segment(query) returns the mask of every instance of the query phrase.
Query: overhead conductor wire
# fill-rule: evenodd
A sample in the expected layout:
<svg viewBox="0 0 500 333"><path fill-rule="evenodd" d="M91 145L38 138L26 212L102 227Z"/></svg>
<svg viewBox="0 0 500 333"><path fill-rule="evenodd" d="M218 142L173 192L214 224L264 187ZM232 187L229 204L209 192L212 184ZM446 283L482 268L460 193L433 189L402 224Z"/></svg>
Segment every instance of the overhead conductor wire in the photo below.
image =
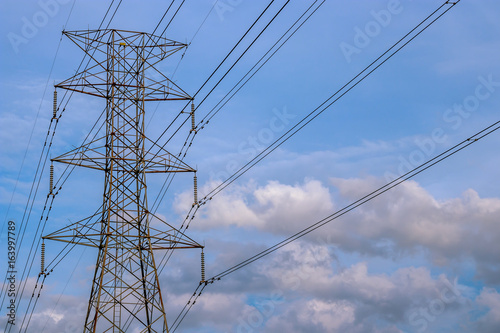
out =
<svg viewBox="0 0 500 333"><path fill-rule="evenodd" d="M371 74L396 54L413 40L452 8L459 1L452 3L447 1L428 16L407 34L394 44L386 51L345 84L316 108L303 118L296 124L266 148L211 191L200 200L200 204L202 204L221 191L245 173L260 161L271 153L331 106ZM414 32L427 21L428 21L447 4L451 5L412 36L410 35ZM389 52L394 49L392 53Z"/></svg>
<svg viewBox="0 0 500 333"><path fill-rule="evenodd" d="M259 154L222 183L211 191L200 201L200 205L204 204L250 169L300 130L328 108L372 73L430 26L457 4L460 0L454 2L446 1L417 25L408 33L398 41L374 61L314 110L310 113L298 123ZM193 305L192 301L190 306L184 308L177 318L183 318L187 315L183 311L189 311ZM414 32L421 26L429 20L431 21L412 36L411 35ZM224 276L224 275L213 276L215 277L206 281L212 282ZM442 12L439 13L446 5L451 5ZM408 36L411 36L406 42L402 43ZM383 57L388 54L388 56L377 64ZM390 55L389 52L393 49L396 49ZM179 326L180 322L178 322L176 328ZM228 269L231 272L235 270ZM402 45L396 48L401 43ZM333 98L338 95L334 100Z"/></svg>
<svg viewBox="0 0 500 333"><path fill-rule="evenodd" d="M285 40L258 68L232 95L226 102L236 94L262 67L293 35L316 11L325 1L322 1L296 28ZM220 104L224 98L226 98L230 92L234 90L239 83L247 76L284 37L293 27L297 25L300 21L314 5L318 1L315 1L292 25L264 55L257 62L230 91L216 106ZM181 226L180 231L187 230L191 222L194 218L200 206L197 204L191 207L186 216ZM157 208L165 196L165 195L173 179L172 176L165 181L164 186L169 180L167 187L160 190L160 194L155 201ZM162 272L166 264L172 255L173 252L166 252L160 262L160 273ZM191 137L191 141L188 146L187 143L188 137L179 155L184 152L184 157L191 146L194 136ZM198 131L204 128L197 125ZM219 111L226 104L224 103L217 111ZM162 190L164 194L161 194Z"/></svg>
<svg viewBox="0 0 500 333"><path fill-rule="evenodd" d="M23 217L23 221L27 220L24 224L24 230L20 233L21 237L21 241L19 242L18 247L20 248L23 240L27 225L38 189L41 180L41 176L47 160L49 152L55 132L55 128L57 127L58 121L60 119L65 108L57 118L56 122L47 151L45 153L46 154L41 171L39 175L35 175L35 180L32 187L32 192L35 183L37 184L36 189L34 193L33 198L28 198L27 205L25 209L25 214ZM24 290L26 286L27 280L24 279L26 272L29 261L30 262L29 258L32 256L33 248L36 242L33 242L30 250L28 255L28 259L24 267L22 275L20 282L20 292L16 294L16 300L24 294ZM55 195L54 195L51 200L49 208L47 212L47 216L43 224L42 231L44 227L48 218L48 213L50 212ZM40 157L39 166L41 162L44 154L45 148L47 145L47 141L46 141ZM108 9L105 16L101 22L101 27L110 9L113 4L114 0L113 0ZM29 267L27 274L29 274L34 261L34 253ZM115 14L121 2L121 0L116 8L110 21L108 24L108 26ZM40 222L37 227L36 233L34 237L36 240L40 226ZM26 211L28 208L30 200L31 201L31 205L29 209L29 213L26 219ZM23 327L26 316L28 312L26 312L25 316L21 325L20 330L21 331ZM6 325L6 332L10 332L12 328L12 325L7 328ZM47 134L47 138L50 133L50 127L52 124L51 120ZM44 211L47 207L47 201L49 197L47 195ZM28 311L32 300L31 298L27 310ZM43 213L40 221L41 223L43 218ZM38 246L40 238L36 244ZM34 308L30 311L33 312ZM36 181L37 177L39 181ZM66 22L70 19L68 18ZM71 12L73 8L72 6ZM81 65L83 63L83 59Z"/></svg>
<svg viewBox="0 0 500 333"><path fill-rule="evenodd" d="M208 279L203 285L211 284L236 271L274 252L292 242L331 222L379 196L437 164L484 138L485 137L500 129L500 120L487 127L442 153L427 161L392 181L382 186L330 215L274 245L239 263L219 273ZM201 291L197 293L201 285L198 285L194 293L182 310L178 317L180 320L172 332L177 328L182 320L187 314L201 294Z"/></svg>
<svg viewBox="0 0 500 333"><path fill-rule="evenodd" d="M207 79L193 96L193 99L209 81L240 43L251 30L269 8L274 1L272 0L250 27L244 34ZM278 11L260 32L257 36L226 72L223 76L215 85L207 95L208 96L227 75L233 68L236 64L248 50L269 26L282 11L291 0L288 0ZM186 119L162 146L162 150L165 146L180 129L185 123L189 118ZM154 142L152 147L155 147L162 136L169 130L171 125L169 125L163 132L158 139ZM163 186L167 183L170 178L169 186L173 178L173 175L169 175ZM175 121L179 115L183 113L183 110L188 106L186 105L179 114L174 120ZM167 250L162 260L163 261L169 252ZM178 235L178 231L174 236L175 239ZM206 99L206 96L198 106ZM153 204L153 208L154 207L156 200ZM151 210L155 212L155 209ZM162 265L160 262L160 268ZM157 152L155 156L159 153ZM159 200L163 199L163 197ZM162 270L161 268L160 274Z"/></svg>
<svg viewBox="0 0 500 333"><path fill-rule="evenodd" d="M198 107L205 101L207 96L212 93L217 85L226 77L229 72L255 42L269 26L282 11L289 2L288 0L259 33L245 50L232 65L221 78L205 97L197 107ZM161 189L160 188L160 194L157 198L153 204L153 211L155 210L154 205L156 204L156 209L158 208L173 179L174 175L169 175L165 181ZM160 274L163 270L163 269L174 251L166 251L161 260L159 265L160 269ZM189 217L194 208L195 211L199 208L198 207L192 206L190 211L179 229L176 234L182 232L183 228L187 229L190 220ZM174 133L170 138L164 145L173 137ZM244 36L251 30L248 29ZM236 48L234 46L230 53ZM207 79L204 84L206 84L209 79ZM195 214L191 215L191 219L195 216L193 215ZM238 43L244 38L242 37ZM251 27L256 23L254 22ZM167 184L166 188L163 187ZM227 59L227 55L224 60ZM219 65L217 68L221 67ZM200 88L198 92L202 89ZM163 191L163 196L161 193ZM263 15L261 14L259 17Z"/></svg>

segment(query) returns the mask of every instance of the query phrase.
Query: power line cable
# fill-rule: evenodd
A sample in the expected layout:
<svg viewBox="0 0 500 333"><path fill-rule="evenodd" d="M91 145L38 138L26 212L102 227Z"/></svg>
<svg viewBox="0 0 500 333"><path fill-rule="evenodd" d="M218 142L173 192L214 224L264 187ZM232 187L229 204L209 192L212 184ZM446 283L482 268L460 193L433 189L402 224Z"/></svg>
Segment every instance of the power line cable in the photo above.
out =
<svg viewBox="0 0 500 333"><path fill-rule="evenodd" d="M275 0L271 0L270 2L257 18L238 41L226 55L222 61L219 64L212 72L209 76L192 97L194 99L209 81L213 76L220 68L238 46L257 23L262 17L265 13L270 7ZM170 124L160 135L155 142L156 145L161 138L165 135L170 127ZM182 114L189 104L188 104L180 111L179 115ZM184 125L188 118L180 125L182 126ZM167 142L173 137L171 136ZM165 143L163 147L167 144Z"/></svg>
<svg viewBox="0 0 500 333"><path fill-rule="evenodd" d="M296 124L266 148L211 191L200 201L202 204L221 191L243 175L250 169L288 140L294 135L345 95L392 57L435 22L452 8L459 2L451 3L447 1L423 20L414 28L375 60L367 66L353 78L345 84L316 108L303 118ZM436 17L412 36L411 34L442 9L447 4L451 5L443 12ZM411 37L400 46L396 48L402 42L411 35ZM389 52L396 47L393 52L389 54ZM388 54L386 58L383 58Z"/></svg>
<svg viewBox="0 0 500 333"><path fill-rule="evenodd" d="M186 49L183 53L176 66L175 69L172 74L172 81L178 69L180 64L184 58L184 56L187 51L187 50L191 44L198 33L204 25L209 16L218 2L218 0L216 0L207 14L195 33L190 40L190 41L187 45ZM158 102L155 109L152 114L150 118L146 127L147 128L152 120L157 111L160 104L160 102Z"/></svg>
<svg viewBox="0 0 500 333"><path fill-rule="evenodd" d="M269 26L282 11L290 1L287 1L272 18L254 39L250 44L226 72L223 76L205 97L201 103L196 107L199 107L210 93L212 93L215 88L227 75L233 68L236 64L255 42ZM229 52L212 73L205 81L202 85L194 95L193 98L195 97L208 82L236 48L264 14L269 8L274 0L261 12L259 16L247 30L232 49ZM162 195L158 197L161 197L156 208L157 209L164 196L170 185L173 179L173 175L166 178L164 183L160 192L164 189L165 185L168 184ZM182 127L189 118L185 118L187 119L183 122L163 145L162 148L171 140ZM168 130L173 123L173 121L163 132L157 140L153 144L153 148L159 140ZM158 196L152 206L154 207L157 202ZM175 121L180 115L183 111L182 110L174 120ZM187 107L188 103L187 105L183 110Z"/></svg>
<svg viewBox="0 0 500 333"><path fill-rule="evenodd" d="M170 186L175 175L173 174L167 177L163 184L159 194L156 198L151 210L155 211L158 208ZM239 84L250 71L254 69L257 65L274 47L302 18L313 6L318 1L315 1L278 40L266 53L237 84ZM181 226L180 232L182 232L183 227L185 227L185 231L189 226L190 222L194 217L200 205L196 205L192 206ZM166 251L160 262L160 273L162 272L166 264L172 255L173 251ZM290 38L316 11L324 2L324 0L295 30L281 45L280 47L284 45ZM252 43L246 50L250 49L249 48L270 24L287 4L287 2L259 34ZM184 157L186 155L187 149L191 146L191 142L184 153ZM277 51L277 49L266 61L270 59ZM254 74L264 65L262 64ZM193 210L194 207L193 215L190 215ZM231 68L237 63L235 62ZM184 145L186 147L187 140ZM252 75L245 83L253 76ZM214 90L212 89L209 94ZM177 129L179 130L182 125ZM172 138L175 133L170 137ZM241 59L241 55L238 60ZM182 151L179 154L180 157Z"/></svg>
<svg viewBox="0 0 500 333"><path fill-rule="evenodd" d="M500 121L497 121L474 135L466 139L449 149L390 182L377 189L319 221L300 231L282 241L263 251L231 267L209 279L206 281L215 281L267 255L296 240L325 225L383 194L391 189L412 178L440 162L448 158L476 142L499 129Z"/></svg>
<svg viewBox="0 0 500 333"><path fill-rule="evenodd" d="M21 233L17 237L21 236L21 241L17 244L19 249L20 249L26 230L27 225L30 217L33 206L38 190L42 175L48 156L57 125L58 121L56 122L54 129L52 133L52 137L49 145L47 149L44 161L43 166L39 174L38 173L41 161L43 157L47 141L45 143L38 164L37 171L35 174L35 180L32 185L32 189L30 192L30 198L28 198L27 204L21 225ZM17 302L18 294L22 295L24 293L24 289L28 280L24 281L24 285L21 287L29 260L30 255L31 255L34 243L33 242L31 247L26 264L23 270L23 275L20 281L21 292L16 295L16 300ZM101 22L100 26L102 25L114 1L113 0L107 11L105 16ZM109 27L109 24L113 18L121 3L120 1L113 14L108 25ZM31 204L27 218L25 221L26 213L27 209L31 200ZM50 129L52 125L53 118L50 123L48 132L47 133L47 139L50 133ZM28 275L31 270L32 265L34 260L34 256L33 256L30 267L28 271ZM37 184L34 194L31 198L33 192L33 188L35 183ZM74 3L69 13L71 14L73 9ZM37 232L34 237L36 238L38 231L39 225L37 228ZM51 70L52 71L55 62L55 58ZM24 227L24 231L22 228L23 223L25 220ZM9 328L9 333L12 328L12 324ZM60 45L61 39L57 50L58 51ZM57 120L58 120L61 116L60 114ZM67 25L69 17L66 22ZM36 180L38 176L38 182ZM43 214L41 218L43 220ZM80 65L83 63L83 59L82 62ZM2 304L3 306L3 299ZM44 93L45 96L45 90ZM57 56L57 51L56 53ZM48 219L48 214L47 217Z"/></svg>
<svg viewBox="0 0 500 333"><path fill-rule="evenodd" d="M335 220L403 183L435 165L441 162L491 134L500 129L500 121L497 121L470 137L457 144L451 148L420 165L390 182L389 182L359 199L317 222L278 243L235 265L221 272L206 280L205 285L211 284L236 271L274 252L290 243ZM191 299L188 301L189 307L185 306L178 317L182 318L176 327L178 327L200 295L189 298Z"/></svg>
<svg viewBox="0 0 500 333"><path fill-rule="evenodd" d="M122 1L120 0L120 1L114 11L108 24L106 29L108 28L116 13ZM98 31L102 25L112 6L114 2L114 0L113 0L108 9L105 16L101 22ZM34 259L34 255L29 269L31 272L31 269ZM24 292L24 288L26 284L27 283L25 283L22 289L21 294ZM41 172L40 175L38 183L39 185L41 178ZM48 150L47 153L45 160L46 162L48 155ZM80 68L83 63L83 59L79 67ZM63 101L66 96L66 91L64 96L63 97ZM25 268L23 272L23 276L25 271L27 266L25 266ZM52 204L51 203L49 210L49 212L52 206ZM71 91L70 98L73 93ZM69 101L69 98L68 101L66 102L66 106ZM33 198L32 205L33 206L34 199ZM48 215L47 214L46 220L48 219ZM48 135L50 131L50 129L49 128ZM70 172L74 169L74 166ZM38 227L37 229L37 235L38 233ZM43 155L43 151L41 156L42 157ZM177 11L181 8L179 7ZM89 59L89 63L90 61L91 59ZM42 213L42 217L43 219L43 215ZM31 251L30 249L30 253L31 255ZM23 318L23 322L24 324L24 320ZM90 47L90 46L91 45L87 46ZM95 49L94 52L95 54ZM54 130L54 132L53 135L55 132ZM52 139L51 142L52 144ZM38 185L37 188L38 190ZM31 213L31 208L30 211ZM44 225L45 227L45 222ZM32 247L33 249L33 244ZM92 56L90 57L92 58ZM182 4L181 5L182 7ZM175 14L174 15L175 17ZM99 34L99 31L98 32ZM85 59L85 56L84 57ZM88 64L87 65L88 67ZM64 112L64 109L63 110ZM67 168L66 169L67 171ZM53 202L53 199L52 200ZM45 208L44 209L45 211ZM43 231L43 228L42 229ZM28 260L29 262L29 259ZM34 311L34 308L33 309Z"/></svg>
<svg viewBox="0 0 500 333"><path fill-rule="evenodd" d="M207 124L249 81L277 52L302 26L323 4L326 0L323 0L309 15L274 51L267 59L263 60L272 50L300 20L314 5L317 1L314 2L275 43L254 65L231 89L204 117L196 126L196 130L192 136L190 132L184 144L183 148L185 148L184 157L191 146L196 135L206 126L202 124ZM241 82L258 66L261 61L263 61L257 69L240 85ZM235 90L233 94L229 96L233 90ZM179 157L182 153L182 150L179 154Z"/></svg>
<svg viewBox="0 0 500 333"><path fill-rule="evenodd" d="M319 0L315 0L311 5L290 27L275 43L256 63L233 87L204 117L199 123L197 127L201 125L205 122L207 123L224 107L245 84L263 67L292 36L301 28L303 24L307 22L310 17L324 4L326 0L323 0L308 16L284 41L281 45L279 45L269 57L265 61L264 59L272 50L292 29L306 14L317 2ZM223 101L254 69L262 60L263 62L244 83L240 85L240 86L214 113L214 111ZM208 118L207 122L204 120Z"/></svg>
<svg viewBox="0 0 500 333"><path fill-rule="evenodd" d="M199 108L200 106L208 97L215 89L227 75L241 59L246 53L254 44L257 40L282 11L285 7L289 4L290 0L287 0L285 3L265 26L248 46L244 51L231 66L226 72L212 88L209 92L201 101L197 106L196 108Z"/></svg>
<svg viewBox="0 0 500 333"><path fill-rule="evenodd" d="M59 51L62 40L62 36L61 36L52 62L42 95L42 99L41 99L30 134L25 152L22 159L21 164L10 199L0 234L3 235L3 231L6 224L14 196L16 192L18 183L20 178L31 142L33 138L34 131L36 127L42 106L47 90L49 81L52 74ZM22 230L24 222L27 206L28 208L28 202L32 199L34 186L39 169L40 161L44 152L51 127L53 123L51 120L45 141L35 174L35 180L32 184L28 198L25 210L20 226L20 230ZM5 289L7 276L6 274L0 295L2 299L0 308L3 307L5 296ZM16 245L21 246L24 234L23 232L16 234ZM76 0L74 0L66 21L66 26L70 18L76 1ZM21 235L21 241L19 244L19 235Z"/></svg>
<svg viewBox="0 0 500 333"><path fill-rule="evenodd" d="M292 135L301 129L316 117L337 100L344 95L365 78L384 63L395 54L410 42L417 36L426 29L449 10L461 0L451 3L447 1L439 7L421 22L413 29L379 57L339 90L317 108L296 125L291 130L284 134L284 136L296 127L305 119L306 119L322 106L328 102L332 98L339 93L342 89L346 87L357 78L359 77L374 64L379 60L392 49L396 46L420 26L428 20L447 4L452 4L444 12L439 15L426 26L418 32L399 48L388 57L370 71L351 87L344 92L336 99L331 103L324 108L321 112L310 119L304 124L295 131ZM228 184L221 188L220 185L210 192L209 194L212 194L212 197L217 194L235 180L241 176L240 174ZM235 265L231 271L231 268L222 273L228 273L224 275L220 274L211 279L207 280L212 282L238 269ZM274 147L273 149L263 156L252 165L250 167L254 166L257 163L278 147ZM243 265L243 267L259 258L253 260L250 258L248 263L241 263L238 265ZM283 137L283 135L266 149L266 150L273 146L277 142ZM188 314L186 313L182 315L181 320ZM290 136L279 144L280 145L287 140ZM186 310L187 311L191 310L192 305ZM235 174L242 170L244 167L235 173ZM250 163L255 160L255 158L249 162ZM206 201L208 195L204 197ZM262 153L255 157L258 158ZM234 175L233 176L227 179L231 179ZM267 255L266 253L261 256ZM178 315L181 316L182 312ZM179 322L176 327L181 323ZM247 169L245 172L249 170ZM270 251L273 252L274 250Z"/></svg>
<svg viewBox="0 0 500 333"><path fill-rule="evenodd" d="M76 165L67 165L62 177L66 171L70 168L68 175L64 179L54 195L52 196L47 195L44 207L38 224L35 232L34 239L33 243L31 245L27 260L22 272L22 276L20 284L20 292L16 296L20 295L20 299L24 295L27 279L25 281L24 276L30 274L35 257L36 253L35 249L39 246L41 239L38 235L41 226L40 234L43 234L46 224L48 220L51 209L55 198L65 182L74 169ZM56 182L55 190L61 178ZM89 132L85 140L89 137L92 132ZM52 135L51 143L55 133L55 129ZM49 197L51 197L50 205L48 203ZM47 160L47 154L45 161ZM46 210L46 216L44 213ZM31 257L31 263L29 262ZM28 262L29 263L29 270L28 267ZM98 133L93 136L95 137ZM22 283L24 279L24 284ZM63 255L66 256L67 254ZM39 181L40 184L40 178Z"/></svg>
<svg viewBox="0 0 500 333"><path fill-rule="evenodd" d="M219 80L197 106L196 109L200 107L200 106L206 99L215 89L251 47L288 4L290 0L288 0L278 11L272 18L258 34L254 39L246 48L244 51ZM272 1L264 10L258 18L240 39L219 65L212 73L209 77L204 83L198 90L193 97L197 95L214 74L215 73L243 39L269 7ZM173 138L187 121L190 118L186 117L184 121L170 137L162 146L163 149L169 141ZM170 185L174 176L169 177L166 179L160 191L162 191L167 181ZM158 140L165 134L170 127L170 124L155 142L154 144L157 144ZM159 197L161 197L160 202L162 201L165 194L169 187L168 185L163 194ZM158 196L153 204L153 206L158 201ZM180 115L187 106L181 111ZM157 152L155 156L158 154Z"/></svg>
<svg viewBox="0 0 500 333"><path fill-rule="evenodd" d="M261 65L245 82L244 84L240 86L226 102L218 109L216 113L212 115L210 120L242 87L245 83L246 84L262 67L293 35L321 6L326 1L323 1L308 15L292 33ZM300 21L314 5L318 1L315 1L292 25L265 54L245 75L216 106L220 104L224 98L226 98L231 91L240 83L279 42L293 27L297 25ZM156 211L161 203L171 184L175 174L169 174L153 204L153 211ZM192 221L200 206L196 205L191 207L181 226L180 231L185 230L189 227L191 221ZM160 275L172 255L173 251L167 251L163 256L160 262ZM188 137L185 142L183 148L179 154L180 157L185 147L184 156L185 156L192 143L195 136L191 136L191 141L188 146L187 144ZM195 135L203 128L201 127L195 132Z"/></svg>
<svg viewBox="0 0 500 333"><path fill-rule="evenodd" d="M226 76L229 72L236 64L249 49L262 34L272 22L275 19L288 3L289 2L288 0L274 16L266 25L261 31L258 35L245 50L226 72L223 76L217 83L210 91L195 109L195 110L200 107L200 106L206 99L214 90L217 86ZM156 203L158 203L157 208L165 196L165 195L173 179L174 175L169 175L166 180L165 180L161 189L160 190L160 195L156 197L155 202L154 200L153 207L154 207ZM186 122L189 118L186 118L184 122L178 127L177 131L175 131L163 146L164 147L182 127ZM270 50L284 37L282 36L271 48ZM186 140L184 147L186 147L187 141L192 132L191 131ZM191 146L192 140L191 141L191 142L184 153L184 157L186 155L187 149ZM295 25L305 13L293 24ZM178 156L181 156L182 152L182 149L181 152L179 152ZM256 65L253 66L251 70L257 65L260 60L259 60ZM168 182L168 185L165 189L165 186ZM228 92L224 98L229 94ZM308 8L308 11L312 6ZM233 87L234 88L230 90L232 91L235 88ZM285 33L286 34L291 28ZM239 83L240 83L242 79L238 82ZM269 51L265 54L267 55ZM317 2L315 0L315 2L313 4ZM248 73L244 76L245 77ZM194 134L193 137L194 139Z"/></svg>
<svg viewBox="0 0 500 333"><path fill-rule="evenodd" d="M64 287L52 309L51 315L49 315L41 331L42 332L44 332L51 317L54 313L56 308L60 301L69 283L75 272L77 267L78 267L81 260L85 252L84 248L80 256L75 265L71 274ZM25 327L28 327L29 323L28 321L28 325Z"/></svg>
<svg viewBox="0 0 500 333"><path fill-rule="evenodd" d="M20 176L23 169L29 147L31 143L33 136L38 120L41 109L46 93L49 81L53 71L62 40L62 36L61 36L50 68L48 77L45 84L44 90L42 94L42 98L38 107L37 113L32 127L26 148L25 152L22 159L21 164L15 183L8 206L6 212L3 225L0 231L0 235L3 235L4 227L6 224L14 196L16 192ZM76 0L74 0L67 18L65 25L67 25L72 13Z"/></svg>
<svg viewBox="0 0 500 333"><path fill-rule="evenodd" d="M213 91L233 68L236 64L255 42L288 4L290 0L288 0L279 10L273 17L266 25L257 36L239 57L226 72L197 107L201 105L208 95L212 93ZM218 70L245 37L247 35L268 9L275 0L272 0L250 27L231 50L207 79L193 96L193 98L197 95ZM180 111L172 123L167 127L153 144L152 147L148 150L148 154L153 147L157 145L162 136L169 130L172 125L178 118L182 114L189 103ZM174 137L186 122L190 118L186 118L182 124L177 128L167 141L161 146L162 150L168 142ZM173 176L166 178L162 188L168 183L167 190L173 180ZM162 262L165 259L166 255L162 258ZM160 200L162 200L165 194L165 192ZM156 199L154 204L153 202L153 208L156 201ZM159 153L157 152L154 156L155 156Z"/></svg>

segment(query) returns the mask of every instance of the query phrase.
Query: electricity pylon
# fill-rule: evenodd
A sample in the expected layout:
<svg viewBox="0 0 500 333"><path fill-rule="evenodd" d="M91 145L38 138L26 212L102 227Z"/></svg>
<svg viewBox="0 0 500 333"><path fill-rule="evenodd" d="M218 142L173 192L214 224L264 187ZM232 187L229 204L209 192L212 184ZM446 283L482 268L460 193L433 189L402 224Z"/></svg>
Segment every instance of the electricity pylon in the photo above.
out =
<svg viewBox="0 0 500 333"><path fill-rule="evenodd" d="M153 251L178 248L201 248L202 246L173 227L148 210L146 173L195 172L191 167L148 139L145 133L145 106L147 101L188 100L192 98L155 68L155 64L188 45L150 34L128 31L105 29L107 30L69 31L62 32L83 50L93 64L71 78L56 85L55 87L100 97L106 99L105 138L104 136L51 160L58 162L100 170L105 173L103 204L98 213L48 235L44 238L99 248L85 323L84 332L168 332L165 310Z"/></svg>

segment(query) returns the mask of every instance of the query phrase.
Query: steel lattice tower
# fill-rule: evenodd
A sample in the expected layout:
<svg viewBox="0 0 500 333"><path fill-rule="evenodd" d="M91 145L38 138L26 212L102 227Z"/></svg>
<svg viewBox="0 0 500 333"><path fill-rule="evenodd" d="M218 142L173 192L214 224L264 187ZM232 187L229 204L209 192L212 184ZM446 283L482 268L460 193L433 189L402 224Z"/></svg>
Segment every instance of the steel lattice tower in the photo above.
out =
<svg viewBox="0 0 500 333"><path fill-rule="evenodd" d="M56 85L55 87L100 97L106 99L106 135L58 157L54 161L100 170L105 173L103 204L100 210L95 214L44 237L50 239L94 247L99 249L85 323L84 332L169 332L153 251L158 249L195 248L203 247L165 222L148 210L146 174L166 172L192 172L196 171L145 136L145 106L147 101L188 100L193 99L155 68L155 64L187 45L161 37L137 32L105 29L99 30L62 32L77 45L92 59L93 64L71 78Z"/></svg>

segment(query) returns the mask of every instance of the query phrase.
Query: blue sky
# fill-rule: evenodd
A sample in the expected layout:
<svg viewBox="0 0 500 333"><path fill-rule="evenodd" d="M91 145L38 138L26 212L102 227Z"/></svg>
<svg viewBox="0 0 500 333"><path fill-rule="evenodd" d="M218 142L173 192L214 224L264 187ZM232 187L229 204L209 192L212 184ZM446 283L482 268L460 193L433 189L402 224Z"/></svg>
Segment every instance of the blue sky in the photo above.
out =
<svg viewBox="0 0 500 333"><path fill-rule="evenodd" d="M498 133L494 133L363 206L262 259L207 287L178 330L184 332L496 332L500 330L499 257L500 231L498 216L500 211ZM498 37L500 6L497 2L463 0L327 110L200 209L186 234L206 246L207 276L214 275L310 225L384 184L389 179L440 153L495 122L500 104L500 41ZM201 197L293 126L424 19L445 1L332 1L327 1L220 111L196 137L185 161L197 169ZM52 85L73 76L84 54L66 38L61 38L61 30L97 29L111 1L6 1L1 2L1 150L0 203L4 224L11 219L20 225L52 112ZM158 67L187 93L194 94L266 6L266 1L232 0L187 0L165 33L167 38L190 44L181 60L180 53L162 62ZM27 332L81 331L97 251L76 247L48 276ZM76 170L57 196L46 227L45 234L92 214L101 205L103 176L96 171ZM291 1L197 110L199 119L209 112L312 3L308 1ZM199 251L177 251L160 276L169 323L173 322L199 282ZM58 126L49 157L54 157L80 145L105 104L100 99L74 94ZM110 28L152 32L168 5L165 1L123 1L111 23ZM178 227L192 203L192 177L179 175L158 208L159 215ZM32 244L48 186L48 167L44 172L17 261L23 267ZM148 104L149 137L158 136L182 104L166 102ZM272 17L268 12L194 100L197 105ZM39 269L39 252L26 284L26 292L18 309L18 321L28 304ZM154 202L164 176L149 177L149 201ZM185 126L166 149L177 153L190 129ZM49 262L62 248L61 243L47 242L47 255ZM275 14L286 1L275 1L269 10ZM6 309L2 307L0 331L5 331ZM0 239L4 254L8 240L4 229ZM6 255L0 257L1 276L7 266ZM63 168L56 165L55 176L59 178Z"/></svg>

